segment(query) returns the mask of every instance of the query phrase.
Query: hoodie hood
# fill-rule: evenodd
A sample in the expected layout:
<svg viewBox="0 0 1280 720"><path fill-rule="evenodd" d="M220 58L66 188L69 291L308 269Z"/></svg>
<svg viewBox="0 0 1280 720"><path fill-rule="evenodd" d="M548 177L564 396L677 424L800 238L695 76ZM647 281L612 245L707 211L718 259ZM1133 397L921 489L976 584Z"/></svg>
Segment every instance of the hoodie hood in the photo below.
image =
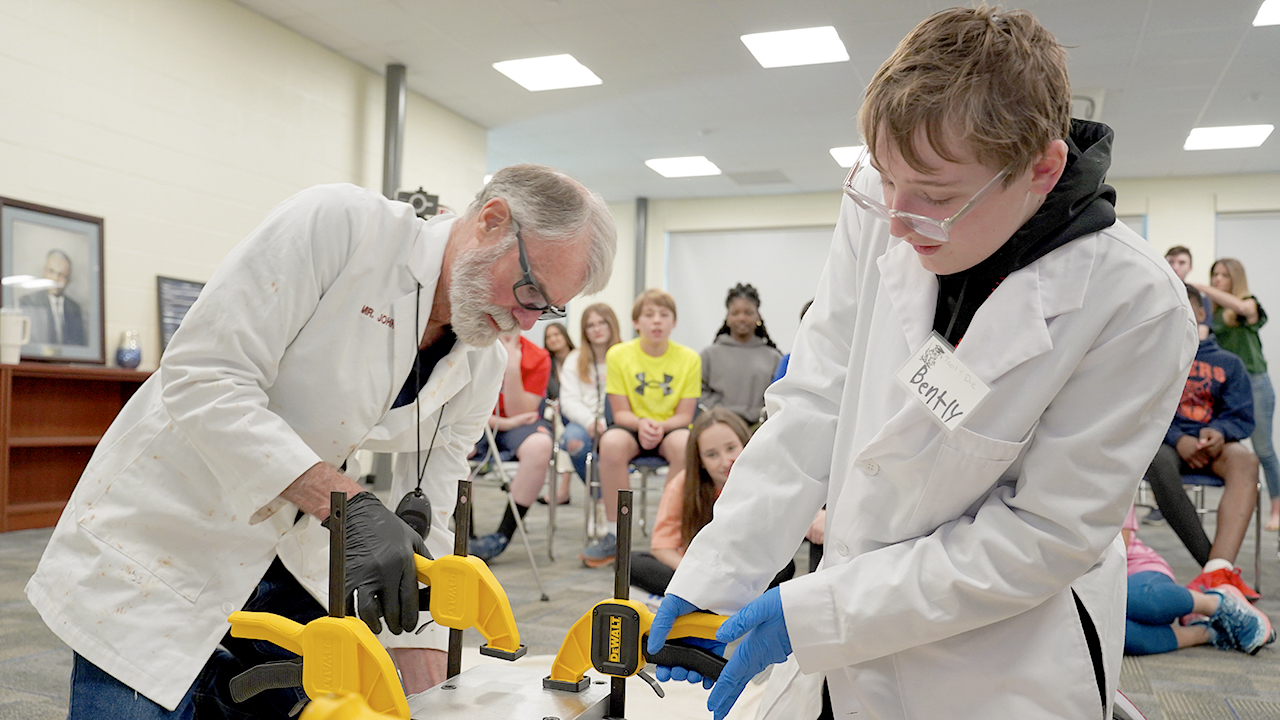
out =
<svg viewBox="0 0 1280 720"><path fill-rule="evenodd" d="M949 275L939 276L939 292L935 314L934 329L954 345L960 341L977 310L1005 277L1075 239L1103 230L1115 223L1115 190L1103 181L1109 168L1113 131L1104 124L1072 119L1070 135L1065 139L1068 149L1067 161L1062 175L1038 211L993 254L973 268Z"/></svg>

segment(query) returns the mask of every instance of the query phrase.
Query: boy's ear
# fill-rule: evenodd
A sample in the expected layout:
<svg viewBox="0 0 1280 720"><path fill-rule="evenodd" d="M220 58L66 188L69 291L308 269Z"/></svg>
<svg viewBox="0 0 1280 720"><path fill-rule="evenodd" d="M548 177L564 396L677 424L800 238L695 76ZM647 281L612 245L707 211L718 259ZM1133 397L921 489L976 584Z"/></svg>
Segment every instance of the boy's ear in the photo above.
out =
<svg viewBox="0 0 1280 720"><path fill-rule="evenodd" d="M1065 169L1068 154L1068 150L1065 140L1057 139L1050 142L1040 157L1036 159L1032 166L1032 174L1030 190L1033 194L1047 195L1057 183Z"/></svg>

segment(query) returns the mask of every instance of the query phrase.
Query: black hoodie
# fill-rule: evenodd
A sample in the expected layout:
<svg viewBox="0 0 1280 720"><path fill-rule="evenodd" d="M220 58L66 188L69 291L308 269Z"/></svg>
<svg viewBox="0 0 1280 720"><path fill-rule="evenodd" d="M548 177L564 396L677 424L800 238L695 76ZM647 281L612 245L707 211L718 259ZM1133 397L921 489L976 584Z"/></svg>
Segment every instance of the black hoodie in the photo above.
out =
<svg viewBox="0 0 1280 720"><path fill-rule="evenodd" d="M939 275L939 291L935 314L934 329L954 346L960 342L977 310L1006 276L1071 241L1105 229L1115 222L1115 190L1103 182L1109 166L1113 131L1104 124L1072 119L1070 136L1066 139L1068 155L1063 174L1038 211L992 255L972 268L949 275Z"/></svg>

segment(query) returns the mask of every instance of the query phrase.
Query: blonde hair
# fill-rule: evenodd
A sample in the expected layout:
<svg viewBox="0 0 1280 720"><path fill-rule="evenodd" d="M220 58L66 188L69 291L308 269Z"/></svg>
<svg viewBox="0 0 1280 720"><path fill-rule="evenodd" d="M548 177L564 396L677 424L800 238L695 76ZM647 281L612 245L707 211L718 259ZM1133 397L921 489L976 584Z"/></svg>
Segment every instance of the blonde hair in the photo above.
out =
<svg viewBox="0 0 1280 720"><path fill-rule="evenodd" d="M606 350L621 341L620 325L616 315L611 307L605 303L596 303L587 307L583 312L581 318L581 339L577 371L581 382L591 382L590 372L594 365L605 360L594 358L594 348L588 337L586 326L592 313L598 315L610 326L610 337L607 343Z"/></svg>
<svg viewBox="0 0 1280 720"><path fill-rule="evenodd" d="M897 151L912 169L930 175L938 170L925 164L915 145L917 132L923 129L931 148L946 161L959 162L957 151L967 148L982 165L995 169L1010 168L1006 186L1030 167L1052 141L1066 138L1070 131L1071 94L1064 50L1030 12L981 6L974 8L953 8L933 14L909 33L869 83L858 118L862 136L873 154L883 146Z"/></svg>
<svg viewBox="0 0 1280 720"><path fill-rule="evenodd" d="M677 318L676 304L673 296L663 290L655 288L650 288L641 293L637 298L632 308L632 319L635 323L641 316L645 304L650 304L667 309L672 313L673 319Z"/></svg>
<svg viewBox="0 0 1280 720"><path fill-rule="evenodd" d="M1210 269L1211 278L1218 265L1223 265L1232 281L1230 294L1238 298L1243 299L1250 296L1246 273L1243 265L1239 260L1232 258L1220 258L1214 262ZM1240 325L1239 314L1229 308L1223 307L1222 317L1223 321L1227 326L1236 327Z"/></svg>

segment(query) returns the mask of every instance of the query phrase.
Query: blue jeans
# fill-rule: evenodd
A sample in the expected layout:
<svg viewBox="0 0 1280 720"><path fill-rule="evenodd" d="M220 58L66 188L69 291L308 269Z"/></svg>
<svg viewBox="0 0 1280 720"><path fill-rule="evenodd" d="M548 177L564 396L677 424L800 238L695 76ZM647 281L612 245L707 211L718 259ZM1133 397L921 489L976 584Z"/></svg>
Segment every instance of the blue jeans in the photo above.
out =
<svg viewBox="0 0 1280 720"><path fill-rule="evenodd" d="M1280 498L1280 462L1277 458L1272 439L1275 395L1268 373L1264 371L1256 374L1250 374L1255 422L1255 429L1251 436L1254 451L1258 458L1264 474L1270 499Z"/></svg>
<svg viewBox="0 0 1280 720"><path fill-rule="evenodd" d="M189 720L211 718L231 720L286 719L294 706L306 697L300 688L277 689L261 693L241 703L231 701L228 685L230 679L247 669L266 662L291 659L298 656L267 641L232 638L228 632L176 708L171 712L135 691L78 654L74 655L68 720ZM326 614L325 609L299 585L277 558L270 567L245 605L244 610L278 614L304 624Z"/></svg>
<svg viewBox="0 0 1280 720"><path fill-rule="evenodd" d="M586 460L593 447L593 441L588 432L583 426L570 422L566 422L563 430L561 446L565 451L569 453L572 464L579 477L585 480L587 474L586 467ZM582 446L575 452L570 450L569 445L575 441L580 442Z"/></svg>
<svg viewBox="0 0 1280 720"><path fill-rule="evenodd" d="M1191 612L1194 607L1194 601L1190 591L1163 573L1154 571L1144 571L1128 576L1128 592L1126 612L1125 654L1140 655L1164 653L1177 649L1177 640L1171 625L1179 618Z"/></svg>

